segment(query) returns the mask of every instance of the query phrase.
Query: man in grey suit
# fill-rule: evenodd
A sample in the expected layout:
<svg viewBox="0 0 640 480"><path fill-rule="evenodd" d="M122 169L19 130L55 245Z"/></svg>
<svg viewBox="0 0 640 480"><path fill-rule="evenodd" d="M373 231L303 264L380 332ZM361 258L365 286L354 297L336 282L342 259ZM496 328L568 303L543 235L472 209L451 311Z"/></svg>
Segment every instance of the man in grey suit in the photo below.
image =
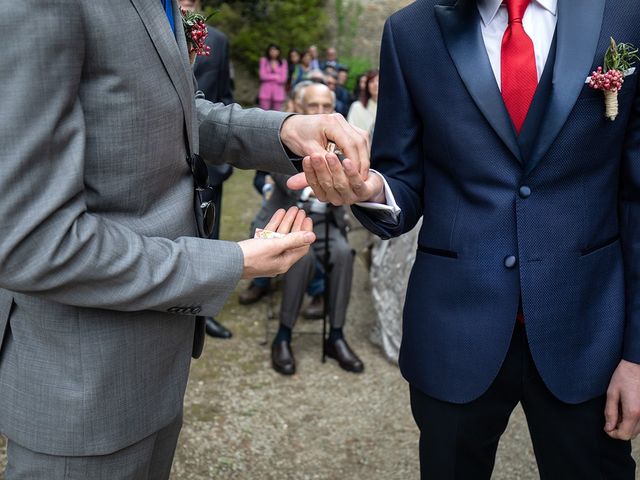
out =
<svg viewBox="0 0 640 480"><path fill-rule="evenodd" d="M365 172L368 168L367 141L335 116L294 116L215 105L195 95L185 39L176 2L153 0L112 0L108 2L0 0L0 8L13 14L0 16L0 112L0 303L0 432L8 438L7 479L167 479L181 423L182 405L194 345L199 345L205 332L195 327L194 315L216 315L240 278L279 275L305 254L314 238L309 221L296 211L280 212L268 227L290 234L281 239L226 242L195 238L204 225L193 183L198 176L196 152L209 162L228 162L240 167L294 173L290 156L322 152L331 139L349 152ZM17 18L31 22L28 35Z"/></svg>

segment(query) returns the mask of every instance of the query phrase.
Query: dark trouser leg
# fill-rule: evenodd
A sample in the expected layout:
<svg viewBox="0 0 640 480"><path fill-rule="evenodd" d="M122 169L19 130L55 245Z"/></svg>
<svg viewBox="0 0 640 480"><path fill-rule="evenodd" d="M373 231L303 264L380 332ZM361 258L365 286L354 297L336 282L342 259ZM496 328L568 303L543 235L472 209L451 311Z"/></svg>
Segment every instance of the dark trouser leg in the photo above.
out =
<svg viewBox="0 0 640 480"><path fill-rule="evenodd" d="M345 236L334 224L330 223L329 234L329 246L331 271L330 275L329 302L329 314L331 327L340 328L344 327L351 291L355 253L349 245ZM314 245L314 251L320 263L324 263L325 241L325 229L324 223L315 230L318 238Z"/></svg>
<svg viewBox="0 0 640 480"><path fill-rule="evenodd" d="M315 259L313 251L310 250L304 257L291 267L289 271L283 275L282 290L282 297L280 317L281 324L292 329L295 324L304 298L305 290L313 275L315 267Z"/></svg>
<svg viewBox="0 0 640 480"><path fill-rule="evenodd" d="M518 327L511 344L505 362L490 388L479 398L467 404L455 404L437 400L411 387L411 405L414 418L420 430L420 452L421 478L431 480L489 480L493 470L498 442L507 426L510 415L518 402L521 390L522 352L525 347L522 327Z"/></svg>
<svg viewBox="0 0 640 480"><path fill-rule="evenodd" d="M574 405L563 403L552 395L543 382L529 356L527 371L525 377L522 403L527 419L540 474L541 480L562 480L566 479L595 480L633 480L635 476L635 463L631 455L631 442L611 439L604 431L604 418L605 396L599 397L583 403Z"/></svg>

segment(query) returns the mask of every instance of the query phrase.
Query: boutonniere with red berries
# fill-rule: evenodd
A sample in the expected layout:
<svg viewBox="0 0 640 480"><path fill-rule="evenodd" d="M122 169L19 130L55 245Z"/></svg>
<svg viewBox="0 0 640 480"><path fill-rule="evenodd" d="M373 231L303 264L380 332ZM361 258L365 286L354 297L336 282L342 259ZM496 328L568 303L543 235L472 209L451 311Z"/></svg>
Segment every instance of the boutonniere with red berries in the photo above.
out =
<svg viewBox="0 0 640 480"><path fill-rule="evenodd" d="M638 53L638 49L631 44L623 43L616 44L613 38L610 38L611 43L605 54L604 61L604 69L601 65L591 75L588 79L588 83L591 88L604 91L605 101L605 114L606 118L612 121L618 116L618 93L622 88L626 76L631 75L635 70L634 65L636 60L640 60Z"/></svg>
<svg viewBox="0 0 640 480"><path fill-rule="evenodd" d="M208 33L206 22L209 17L206 17L201 14L181 8L183 28L186 36L186 41L188 48L190 64L194 64L197 56L209 56L211 52L210 47L205 44Z"/></svg>

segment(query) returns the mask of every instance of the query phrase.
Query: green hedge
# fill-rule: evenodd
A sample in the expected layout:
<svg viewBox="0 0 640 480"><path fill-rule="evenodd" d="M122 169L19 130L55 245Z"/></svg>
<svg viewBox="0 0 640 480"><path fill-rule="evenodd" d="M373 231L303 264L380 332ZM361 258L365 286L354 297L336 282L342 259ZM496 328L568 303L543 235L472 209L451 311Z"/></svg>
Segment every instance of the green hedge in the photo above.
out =
<svg viewBox="0 0 640 480"><path fill-rule="evenodd" d="M318 45L320 49L324 48L327 31L328 19L324 6L325 0L252 0L247 1L213 1L203 2L206 15L216 12L208 22L229 35L232 58L257 75L259 58L264 55L268 45L272 43L280 45L284 59L289 49L294 47L302 50L313 44Z"/></svg>

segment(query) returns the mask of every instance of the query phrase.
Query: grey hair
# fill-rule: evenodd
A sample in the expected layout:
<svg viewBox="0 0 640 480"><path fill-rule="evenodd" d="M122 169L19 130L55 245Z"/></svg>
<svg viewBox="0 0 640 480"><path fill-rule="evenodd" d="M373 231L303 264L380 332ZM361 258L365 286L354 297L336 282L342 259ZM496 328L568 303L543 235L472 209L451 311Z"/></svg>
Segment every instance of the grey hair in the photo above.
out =
<svg viewBox="0 0 640 480"><path fill-rule="evenodd" d="M296 84L293 89L292 96L293 100L301 104L303 100L303 93L306 88L311 85L315 83L309 80L305 80Z"/></svg>
<svg viewBox="0 0 640 480"><path fill-rule="evenodd" d="M335 92L330 89L326 84L311 81L301 82L302 83L306 83L299 93L296 94L296 101L303 105L305 104L305 94L307 87L314 86L322 86L326 88L331 94L331 96L334 109L336 105L336 96Z"/></svg>

